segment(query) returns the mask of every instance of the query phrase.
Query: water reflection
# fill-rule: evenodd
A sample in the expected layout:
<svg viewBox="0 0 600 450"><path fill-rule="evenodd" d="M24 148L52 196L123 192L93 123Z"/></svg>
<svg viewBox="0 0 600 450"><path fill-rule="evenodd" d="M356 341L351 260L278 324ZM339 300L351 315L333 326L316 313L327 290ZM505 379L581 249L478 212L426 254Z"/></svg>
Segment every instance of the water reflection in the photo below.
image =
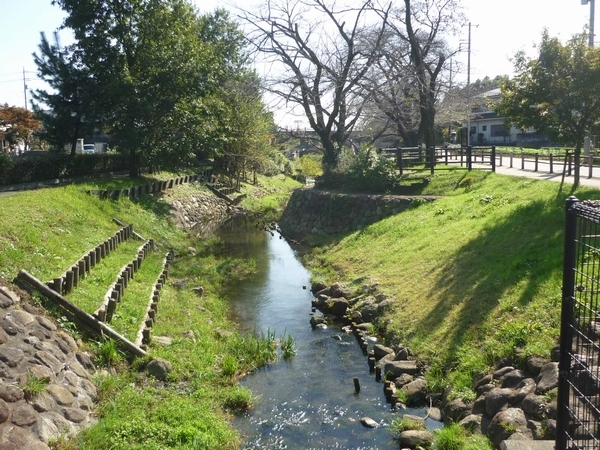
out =
<svg viewBox="0 0 600 450"><path fill-rule="evenodd" d="M252 411L234 418L234 424L245 437L244 449L398 449L398 443L393 440L387 427L393 419L406 412L422 416L426 414L421 410L392 411L383 394L383 384L374 382L374 376L369 374L367 362L353 335L344 333L339 327L313 330L309 324L312 295L309 290L310 274L298 261L294 252L285 240L245 223L219 232L233 255L256 258L259 273L251 279L230 287L228 294L235 320L245 329L260 331L274 330L278 339L285 333L293 335L298 351L297 355L289 361L281 360L246 377L241 383L249 388L260 398ZM379 428L365 428L359 420L367 415L379 424ZM359 378L362 388L357 396L354 392L353 376Z"/></svg>

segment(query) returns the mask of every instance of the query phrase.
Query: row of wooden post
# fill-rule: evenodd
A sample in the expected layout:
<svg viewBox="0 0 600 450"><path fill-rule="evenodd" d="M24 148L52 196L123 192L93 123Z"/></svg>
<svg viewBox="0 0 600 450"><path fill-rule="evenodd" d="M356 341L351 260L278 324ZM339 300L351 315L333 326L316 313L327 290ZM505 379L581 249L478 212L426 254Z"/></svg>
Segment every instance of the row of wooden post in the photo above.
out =
<svg viewBox="0 0 600 450"><path fill-rule="evenodd" d="M375 382L382 382L381 366L376 364L376 359L373 349L368 353L368 348L367 333L359 329L354 321L352 327L353 332L363 352L363 354L368 355L368 364L371 373L375 371ZM391 404L392 408L395 408L399 398L395 392L395 386L391 386L393 384L390 380L384 379L383 388L387 403ZM354 378L355 393L359 393L360 387L358 383L358 379Z"/></svg>
<svg viewBox="0 0 600 450"><path fill-rule="evenodd" d="M163 260L162 269L154 285L146 311L145 317L138 331L135 343L136 345L145 350L150 343L152 338L152 330L157 318L158 307L158 303L160 299L160 293L167 280L170 266L173 261L173 251L168 251Z"/></svg>
<svg viewBox="0 0 600 450"><path fill-rule="evenodd" d="M154 244L153 240L146 240L143 245L139 247L135 258L121 269L120 273L118 274L115 282L111 284L105 296L102 304L99 308L93 315L102 322L110 323L115 312L117 304L122 300L125 290L128 286L130 281L134 278L134 274L139 270L148 253L154 249Z"/></svg>
<svg viewBox="0 0 600 450"><path fill-rule="evenodd" d="M90 250L60 276L47 283L46 285L61 295L67 294L73 291L78 285L80 279L85 279L91 270L97 264L109 254L118 247L118 245L131 237L133 233L133 225L130 224L121 228L112 236L100 244Z"/></svg>
<svg viewBox="0 0 600 450"><path fill-rule="evenodd" d="M208 182L212 176L212 169L209 169L198 174L179 177L163 181L159 181L155 182L123 189L99 190L89 190L88 193L96 195L102 198L109 198L115 200L121 197L126 197L133 199L145 195L157 192L160 192L178 185L195 181Z"/></svg>

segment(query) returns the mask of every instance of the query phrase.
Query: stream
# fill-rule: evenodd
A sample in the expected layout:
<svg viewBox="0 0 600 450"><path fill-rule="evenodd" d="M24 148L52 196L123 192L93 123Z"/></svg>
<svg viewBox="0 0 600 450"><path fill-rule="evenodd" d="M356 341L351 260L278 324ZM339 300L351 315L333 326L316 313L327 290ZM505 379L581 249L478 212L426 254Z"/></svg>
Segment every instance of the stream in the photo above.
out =
<svg viewBox="0 0 600 450"><path fill-rule="evenodd" d="M375 382L374 374L370 374L367 361L353 334L342 331L341 326L331 326L326 329L312 329L310 324L311 310L310 274L299 261L293 249L276 233L265 232L249 224L235 223L219 230L218 234L223 239L230 254L239 257L256 259L257 274L230 288L227 297L231 303L232 318L243 330L267 333L271 330L278 339L288 334L293 337L298 353L288 361L283 358L245 377L241 383L252 391L258 398L253 409L234 418L233 423L244 438L243 449L339 449L372 450L399 449L399 444L393 439L388 427L392 420L406 413L424 417L426 412L421 409L408 409L395 411L386 403L382 384ZM359 420L366 415L381 425L377 428L365 428ZM353 376L360 379L360 393L355 394Z"/></svg>

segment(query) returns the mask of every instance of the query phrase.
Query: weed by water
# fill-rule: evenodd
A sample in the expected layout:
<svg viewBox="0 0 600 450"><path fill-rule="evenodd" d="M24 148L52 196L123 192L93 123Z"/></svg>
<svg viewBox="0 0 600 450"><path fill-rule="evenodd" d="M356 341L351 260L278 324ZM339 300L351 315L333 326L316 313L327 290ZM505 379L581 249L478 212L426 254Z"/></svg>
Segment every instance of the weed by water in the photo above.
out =
<svg viewBox="0 0 600 450"><path fill-rule="evenodd" d="M237 386L228 392L226 397L224 400L224 405L227 409L237 411L244 411L249 409L253 406L255 399L252 393L247 387Z"/></svg>
<svg viewBox="0 0 600 450"><path fill-rule="evenodd" d="M463 428L458 424L453 424L435 431L433 446L437 450L490 450L492 447L489 441L486 437L479 435L471 435Z"/></svg>
<svg viewBox="0 0 600 450"><path fill-rule="evenodd" d="M410 418L401 417L393 420L390 425L390 431L392 435L396 438L404 431L411 430L423 430L424 426L420 423L414 420L408 419Z"/></svg>
<svg viewBox="0 0 600 450"><path fill-rule="evenodd" d="M294 341L293 337L291 335L284 333L283 337L281 338L280 343L282 351L283 358L287 360L291 358L296 355L297 351Z"/></svg>

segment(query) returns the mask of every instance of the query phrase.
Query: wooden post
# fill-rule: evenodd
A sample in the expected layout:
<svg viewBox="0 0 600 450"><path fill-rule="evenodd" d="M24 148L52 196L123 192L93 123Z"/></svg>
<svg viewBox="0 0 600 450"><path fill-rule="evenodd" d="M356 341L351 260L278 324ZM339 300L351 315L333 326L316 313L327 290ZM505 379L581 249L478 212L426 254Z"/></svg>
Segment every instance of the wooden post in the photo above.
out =
<svg viewBox="0 0 600 450"><path fill-rule="evenodd" d="M375 378L376 382L380 382L381 380L381 370L382 370L380 365L377 365L375 368Z"/></svg>
<svg viewBox="0 0 600 450"><path fill-rule="evenodd" d="M78 264L74 264L71 269L73 271L74 277L73 284L74 288L78 286L79 278L79 266Z"/></svg>
<svg viewBox="0 0 600 450"><path fill-rule="evenodd" d="M91 269L90 260L90 255L88 254L89 255L84 255L83 260L84 258L85 266L84 265L86 274L88 274L89 273Z"/></svg>
<svg viewBox="0 0 600 450"><path fill-rule="evenodd" d="M358 377L354 377L353 379L355 391L355 394L358 394L360 391L360 386Z"/></svg>
<svg viewBox="0 0 600 450"><path fill-rule="evenodd" d="M553 155L554 154L550 153L549 158L549 173L553 174Z"/></svg>
<svg viewBox="0 0 600 450"><path fill-rule="evenodd" d="M495 172L496 170L496 147L494 146L492 146L491 153L491 161L492 171ZM500 164L501 166L501 161Z"/></svg>
<svg viewBox="0 0 600 450"><path fill-rule="evenodd" d="M109 299L107 306L106 316L106 320L109 324L111 321L113 316L116 309L116 306L117 302L114 297ZM118 294L118 291L113 291L113 294L116 293Z"/></svg>
<svg viewBox="0 0 600 450"><path fill-rule="evenodd" d="M78 262L79 270L79 274L80 278L85 279L86 275L86 266L85 259L80 259Z"/></svg>
<svg viewBox="0 0 600 450"><path fill-rule="evenodd" d="M538 170L539 157L539 153L536 152L535 157L534 172L537 172Z"/></svg>
<svg viewBox="0 0 600 450"><path fill-rule="evenodd" d="M592 178L593 164L593 155L590 154L588 157L588 165L589 169L588 178Z"/></svg>
<svg viewBox="0 0 600 450"><path fill-rule="evenodd" d="M143 333L143 337L142 342L146 344L150 344L151 340L151 333L152 329L150 328L144 328Z"/></svg>
<svg viewBox="0 0 600 450"><path fill-rule="evenodd" d="M111 328L107 326L66 299L45 285L36 278L24 270L21 270L17 277L26 282L41 293L56 303L61 307L68 311L92 329L102 333L113 339L120 341L126 350L137 356L147 356L146 352L138 347L121 335L117 333Z"/></svg>
<svg viewBox="0 0 600 450"><path fill-rule="evenodd" d="M74 274L72 270L70 270L66 272L66 276L65 291L66 293L70 293L73 291L74 279Z"/></svg>
<svg viewBox="0 0 600 450"><path fill-rule="evenodd" d="M61 295L63 294L63 278L61 277L57 277L59 278L54 278L53 283L53 287L55 292Z"/></svg>

